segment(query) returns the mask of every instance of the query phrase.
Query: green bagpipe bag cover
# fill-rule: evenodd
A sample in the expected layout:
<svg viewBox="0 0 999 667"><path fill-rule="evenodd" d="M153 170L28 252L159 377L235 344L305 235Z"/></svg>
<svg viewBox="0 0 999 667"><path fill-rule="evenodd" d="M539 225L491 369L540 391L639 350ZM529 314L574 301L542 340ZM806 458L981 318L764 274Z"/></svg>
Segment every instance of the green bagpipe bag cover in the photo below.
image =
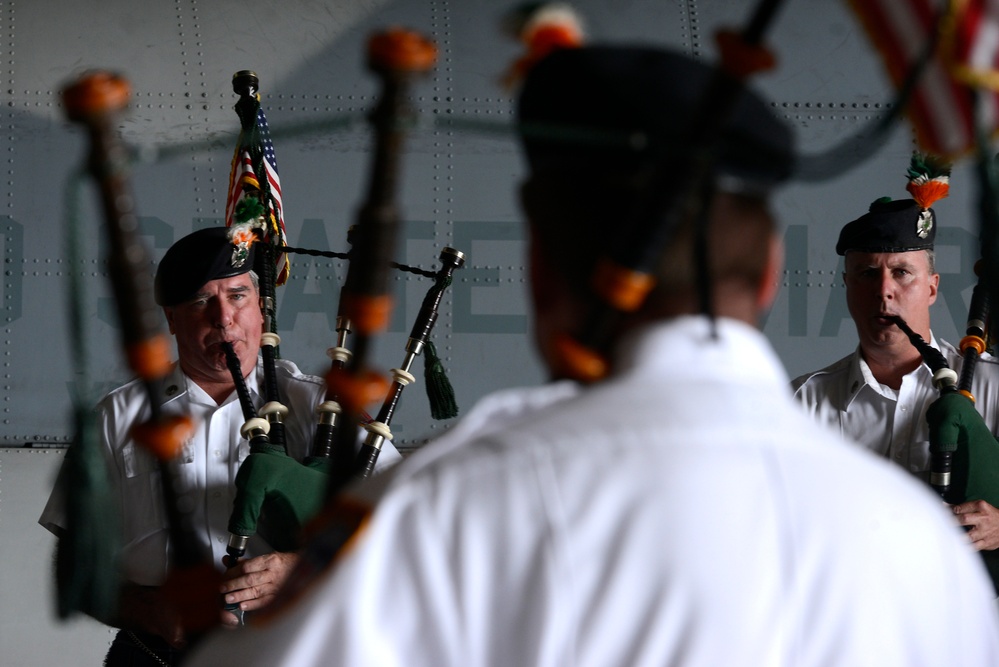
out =
<svg viewBox="0 0 999 667"><path fill-rule="evenodd" d="M931 451L953 451L951 484L943 499L951 505L969 501L983 500L995 507L999 507L999 443L975 408L973 402L959 392L942 394L928 409L927 414L931 447ZM999 550L980 552L996 591L999 595Z"/></svg>
<svg viewBox="0 0 999 667"><path fill-rule="evenodd" d="M327 466L320 460L304 464L287 455L280 446L266 445L252 448L250 454L240 466L235 480L236 492L228 529L232 534L251 535L258 533L277 551L292 551L300 546L302 527L319 512L325 499L329 480Z"/></svg>

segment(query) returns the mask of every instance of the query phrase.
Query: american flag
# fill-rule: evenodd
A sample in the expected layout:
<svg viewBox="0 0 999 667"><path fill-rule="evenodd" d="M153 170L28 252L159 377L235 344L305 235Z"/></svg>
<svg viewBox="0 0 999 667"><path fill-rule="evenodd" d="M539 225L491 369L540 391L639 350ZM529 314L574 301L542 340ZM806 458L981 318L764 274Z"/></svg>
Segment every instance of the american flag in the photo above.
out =
<svg viewBox="0 0 999 667"><path fill-rule="evenodd" d="M996 94L999 0L968 0L958 3L945 0L944 4L930 0L849 0L881 56L895 87L901 88L912 70L925 56L929 56L922 73L912 90L907 112L913 124L917 141L924 151L952 159L971 150L976 142L976 122L989 133L994 133L999 126L999 98ZM935 49L927 55L925 50L936 38ZM990 82L988 88L971 93Z"/></svg>
<svg viewBox="0 0 999 667"><path fill-rule="evenodd" d="M949 56L954 64L954 75L960 80L970 85L999 91L999 0L966 0L959 8L957 18L952 24L952 30L946 33Z"/></svg>
<svg viewBox="0 0 999 667"><path fill-rule="evenodd" d="M263 164L266 174L269 193L267 204L270 215L270 225L267 233L272 243L276 241L277 245L282 246L286 245L286 235L280 182L273 143L270 138L269 128L263 108L258 108L255 131L247 137L245 131L241 131L232 162L230 175L225 217L225 223L228 228L233 224L236 206L248 191L261 191L259 178L254 170L251 157L251 143L254 139L258 140L263 153ZM282 253L276 258L277 264L280 268L275 283L280 286L286 282L290 269L290 263L286 254Z"/></svg>

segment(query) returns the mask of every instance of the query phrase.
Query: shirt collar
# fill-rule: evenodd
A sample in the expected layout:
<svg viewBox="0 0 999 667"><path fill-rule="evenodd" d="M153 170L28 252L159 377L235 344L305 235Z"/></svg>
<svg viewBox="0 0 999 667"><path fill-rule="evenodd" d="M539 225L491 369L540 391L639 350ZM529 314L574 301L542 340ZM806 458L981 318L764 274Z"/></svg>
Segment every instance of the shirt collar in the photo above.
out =
<svg viewBox="0 0 999 667"><path fill-rule="evenodd" d="M867 363L862 356L859 344L853 355L853 359L850 365L847 385L848 389L844 408L848 410L853 401L865 388L891 400L897 400L897 393L893 390L887 389L880 384L873 375ZM924 362L905 376L907 377L921 378L924 374L929 378L930 371ZM931 330L929 344L939 351L939 346Z"/></svg>
<svg viewBox="0 0 999 667"><path fill-rule="evenodd" d="M698 315L685 315L654 323L630 332L621 339L616 349L615 373L650 373L658 375L665 373L679 382L683 378L696 378L709 374L720 375L731 381L749 381L759 386L765 385L784 386L789 383L782 364L763 334L753 326L736 320L720 317L714 321L714 327L708 318Z"/></svg>
<svg viewBox="0 0 999 667"><path fill-rule="evenodd" d="M159 390L161 406L172 403L185 397L190 401L207 403L214 406L215 402L189 377L182 371L178 363L174 362L171 373L162 384ZM260 382L258 377L262 372L262 360L258 357L257 364L254 372L250 373L245 379L248 390L252 399L256 400L260 395ZM237 394L234 390L223 402L222 406L238 399Z"/></svg>

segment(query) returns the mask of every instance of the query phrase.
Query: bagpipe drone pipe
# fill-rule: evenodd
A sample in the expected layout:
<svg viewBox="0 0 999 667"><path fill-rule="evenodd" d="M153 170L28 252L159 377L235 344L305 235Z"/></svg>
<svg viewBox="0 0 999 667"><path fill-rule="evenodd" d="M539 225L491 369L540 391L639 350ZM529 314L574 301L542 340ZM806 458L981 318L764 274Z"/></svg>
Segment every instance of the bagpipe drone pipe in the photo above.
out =
<svg viewBox="0 0 999 667"><path fill-rule="evenodd" d="M933 383L941 395L926 409L931 460L930 484L946 503L953 504L982 500L995 507L999 501L999 443L975 408L975 400L970 390L976 362L983 349L987 330L985 324L988 320L988 300L985 295L985 287L981 279L976 287L968 320L967 334L961 345L964 360L960 379L939 350L930 345L898 316L891 317L918 351L933 374ZM979 551L995 588L999 594L999 551Z"/></svg>
<svg viewBox="0 0 999 667"><path fill-rule="evenodd" d="M89 171L100 189L108 247L107 265L121 331L121 346L129 367L144 384L149 397L150 417L133 428L131 436L157 460L163 477L161 486L171 545L171 565L163 589L186 631L199 633L218 622L220 575L201 551L190 517L190 506L177 469L183 446L195 428L192 418L161 414L157 398L160 388L171 371L170 344L154 302L149 255L138 235L138 219L130 186L128 153L115 130L118 116L127 104L131 88L126 80L111 73L95 72L86 74L62 90L62 99L68 118L86 126L89 137ZM58 577L62 616L78 609L102 619L115 618L119 589L81 591L75 577L83 576L80 566L97 565L83 553L96 545L88 545L85 538L95 522L114 521L115 512L102 516L73 517L78 503L86 504L86 497L68 499L68 525L58 544L58 572L67 573ZM67 457L77 460L104 456L96 437L79 434ZM101 597L110 595L111 599L102 604ZM75 488L71 480L67 482L68 489Z"/></svg>
<svg viewBox="0 0 999 667"><path fill-rule="evenodd" d="M353 451L364 406L384 398L388 394L389 382L368 367L371 346L375 336L387 328L391 311L391 298L388 292L388 279L399 229L399 213L395 200L404 140L413 117L408 91L413 80L431 69L436 59L436 46L427 39L413 32L395 30L376 35L368 44L368 65L382 80L382 94L370 117L374 132L374 149L367 191L357 215L347 274L338 305L338 315L353 335L353 353L341 361L335 360L326 378L328 401L336 402L342 411L340 421L332 436L330 496L360 471L362 475L367 466L362 460L360 469L343 464Z"/></svg>

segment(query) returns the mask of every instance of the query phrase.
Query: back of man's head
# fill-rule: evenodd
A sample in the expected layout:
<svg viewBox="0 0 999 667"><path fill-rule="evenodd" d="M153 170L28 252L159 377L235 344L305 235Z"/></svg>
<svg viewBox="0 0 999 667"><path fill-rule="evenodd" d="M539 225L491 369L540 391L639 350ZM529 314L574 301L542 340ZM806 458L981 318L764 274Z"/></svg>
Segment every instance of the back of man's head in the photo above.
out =
<svg viewBox="0 0 999 667"><path fill-rule="evenodd" d="M626 229L655 225L666 212L655 207L663 187L662 176L691 159L691 132L714 69L686 56L657 48L594 46L556 51L537 64L527 76L518 103L518 124L530 172L522 190L524 208L545 256L581 295L589 284L594 264ZM713 280L755 280L763 270L773 224L766 207L766 194L790 173L793 155L792 133L761 98L744 90L714 148L713 178L715 187L714 208L724 199L725 216L713 215L709 238ZM657 276L658 295L696 292L696 271L693 259L693 228L703 220L688 217L674 235Z"/></svg>

